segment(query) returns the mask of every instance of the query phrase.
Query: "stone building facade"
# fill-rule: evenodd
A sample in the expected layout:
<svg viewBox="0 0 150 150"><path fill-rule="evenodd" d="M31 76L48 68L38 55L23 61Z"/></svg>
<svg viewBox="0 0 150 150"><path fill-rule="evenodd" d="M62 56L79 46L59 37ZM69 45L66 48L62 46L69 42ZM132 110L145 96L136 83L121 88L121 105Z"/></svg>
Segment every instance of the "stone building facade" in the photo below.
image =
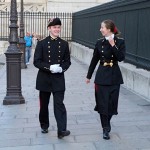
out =
<svg viewBox="0 0 150 150"><path fill-rule="evenodd" d="M33 0L35 1L28 0L24 0L24 11L27 12L47 12L47 2L48 4L47 0ZM11 0L0 0L0 11L10 11L10 4ZM22 0L16 0L17 2L17 6L19 12L20 9L20 1Z"/></svg>
<svg viewBox="0 0 150 150"><path fill-rule="evenodd" d="M51 12L55 11L60 12L74 12L82 10L88 8L98 5L108 2L112 1L113 0L48 0L47 7L47 11Z"/></svg>
<svg viewBox="0 0 150 150"><path fill-rule="evenodd" d="M113 1L111 0L37 0L33 1L29 0L24 0L24 11L29 12L74 12L78 11L91 7L102 4L108 2ZM0 0L0 11L10 11L10 1L12 0ZM20 0L17 0L18 10L19 12L20 8Z"/></svg>

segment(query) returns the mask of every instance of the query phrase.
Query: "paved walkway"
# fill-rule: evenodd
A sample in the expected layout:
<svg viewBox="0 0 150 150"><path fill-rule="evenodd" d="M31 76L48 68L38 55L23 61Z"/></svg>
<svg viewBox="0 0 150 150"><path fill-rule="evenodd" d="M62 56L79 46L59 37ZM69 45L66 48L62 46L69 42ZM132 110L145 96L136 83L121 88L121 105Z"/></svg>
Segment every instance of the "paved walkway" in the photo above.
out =
<svg viewBox="0 0 150 150"><path fill-rule="evenodd" d="M112 122L112 131L110 135L111 139L109 140L103 140L102 135L102 130L100 124L99 115L95 112L93 110L95 104L94 99L93 78L90 85L85 85L85 77L87 72L88 66L72 58L72 64L68 71L65 73L66 77L66 86L67 88L65 96L65 102L68 114L68 128L71 132L71 135L61 140L57 138L57 132L56 123L53 112L52 103L52 97L49 109L50 111L50 132L47 134L41 134L38 119L39 106L38 97L38 91L35 90L35 82L36 78L37 70L32 64L32 59L30 64L27 69L22 69L22 93L25 99L26 103L19 105L12 105L6 106L2 105L3 100L6 95L6 66L0 68L0 150L70 150L150 150L150 103L143 98L134 94L122 87L121 88L120 98L119 105L119 115L113 117ZM0 61L4 60L4 58L0 57Z"/></svg>

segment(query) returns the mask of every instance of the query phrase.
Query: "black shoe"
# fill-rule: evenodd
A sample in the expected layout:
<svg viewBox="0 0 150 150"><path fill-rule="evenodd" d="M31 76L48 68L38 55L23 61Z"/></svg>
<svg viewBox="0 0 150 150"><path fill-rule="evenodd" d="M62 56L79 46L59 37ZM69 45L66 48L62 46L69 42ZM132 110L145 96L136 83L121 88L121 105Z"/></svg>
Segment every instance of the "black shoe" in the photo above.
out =
<svg viewBox="0 0 150 150"><path fill-rule="evenodd" d="M48 133L48 129L41 129L41 132L45 134Z"/></svg>
<svg viewBox="0 0 150 150"><path fill-rule="evenodd" d="M68 130L64 131L58 131L58 138L61 139L65 136L66 136L70 135L70 131Z"/></svg>
<svg viewBox="0 0 150 150"><path fill-rule="evenodd" d="M105 129L103 129L103 139L109 140L110 138L109 133L107 128Z"/></svg>

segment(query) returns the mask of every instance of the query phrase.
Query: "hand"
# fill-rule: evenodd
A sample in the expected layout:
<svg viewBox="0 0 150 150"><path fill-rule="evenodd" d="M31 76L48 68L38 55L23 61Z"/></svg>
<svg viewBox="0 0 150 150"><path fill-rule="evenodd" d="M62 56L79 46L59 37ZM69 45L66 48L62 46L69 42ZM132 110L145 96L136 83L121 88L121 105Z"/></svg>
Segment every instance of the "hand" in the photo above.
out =
<svg viewBox="0 0 150 150"><path fill-rule="evenodd" d="M61 73L62 71L62 67L60 67L60 64L55 64L50 66L50 71L53 73Z"/></svg>
<svg viewBox="0 0 150 150"><path fill-rule="evenodd" d="M54 70L53 69L60 66L60 64L53 64L55 65L50 65L50 70Z"/></svg>
<svg viewBox="0 0 150 150"><path fill-rule="evenodd" d="M53 73L62 73L62 67L57 67L52 70L50 71Z"/></svg>
<svg viewBox="0 0 150 150"><path fill-rule="evenodd" d="M108 40L111 46L113 47L115 44L114 39L110 36Z"/></svg>
<svg viewBox="0 0 150 150"><path fill-rule="evenodd" d="M90 79L86 79L86 84L89 84L90 83Z"/></svg>

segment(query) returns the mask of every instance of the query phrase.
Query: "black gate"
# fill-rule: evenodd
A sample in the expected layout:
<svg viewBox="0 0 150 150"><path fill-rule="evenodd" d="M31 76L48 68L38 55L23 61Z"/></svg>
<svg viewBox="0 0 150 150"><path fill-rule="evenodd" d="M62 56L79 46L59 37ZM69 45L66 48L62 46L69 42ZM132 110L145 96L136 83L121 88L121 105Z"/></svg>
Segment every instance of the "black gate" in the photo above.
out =
<svg viewBox="0 0 150 150"><path fill-rule="evenodd" d="M46 37L49 33L47 29L48 20L51 18L58 17L61 19L62 23L62 28L60 36L62 38L65 40L70 41L72 37L72 13L50 13L44 12L46 13L36 12L25 12L24 15L24 20L25 32L27 31L31 33L35 33L39 35L40 35L41 39L42 38ZM9 34L9 25L10 13L8 12L4 12L0 11L0 40L8 40ZM20 13L18 13L18 27L20 23Z"/></svg>

